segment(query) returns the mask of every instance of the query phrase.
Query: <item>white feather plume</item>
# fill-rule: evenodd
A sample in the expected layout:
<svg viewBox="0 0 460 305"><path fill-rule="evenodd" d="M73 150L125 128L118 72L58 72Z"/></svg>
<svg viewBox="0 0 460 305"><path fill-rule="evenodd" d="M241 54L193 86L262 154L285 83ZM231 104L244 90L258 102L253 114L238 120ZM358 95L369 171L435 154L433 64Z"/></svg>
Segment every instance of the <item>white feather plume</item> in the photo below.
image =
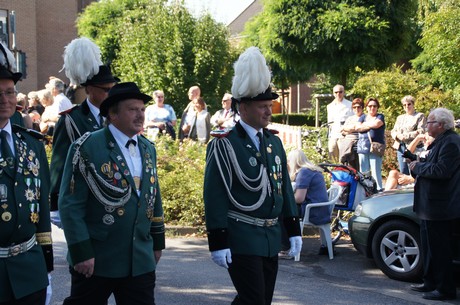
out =
<svg viewBox="0 0 460 305"><path fill-rule="evenodd" d="M16 71L16 64L14 56L7 46L2 42L1 43L6 53L7 57L8 58L5 58L4 53L0 51L0 64L11 71L14 72Z"/></svg>
<svg viewBox="0 0 460 305"><path fill-rule="evenodd" d="M70 83L77 86L91 78L99 72L99 66L103 64L101 58L101 52L99 47L92 41L88 38L83 37L72 40L66 47L63 55L64 61L64 67L66 76L70 79Z"/></svg>
<svg viewBox="0 0 460 305"><path fill-rule="evenodd" d="M269 87L271 80L271 75L265 59L258 47L249 47L245 52L240 55L238 60L234 63L234 69L235 73L233 78L233 82L231 91L234 98L238 99L246 97L254 97L264 92Z"/></svg>

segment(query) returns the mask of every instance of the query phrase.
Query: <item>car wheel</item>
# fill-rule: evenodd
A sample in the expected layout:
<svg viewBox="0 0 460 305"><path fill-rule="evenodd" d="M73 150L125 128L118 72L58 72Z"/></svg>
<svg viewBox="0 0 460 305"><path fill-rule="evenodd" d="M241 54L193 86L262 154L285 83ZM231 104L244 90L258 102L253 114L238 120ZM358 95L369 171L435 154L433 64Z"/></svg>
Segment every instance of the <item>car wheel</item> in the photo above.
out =
<svg viewBox="0 0 460 305"><path fill-rule="evenodd" d="M373 257L378 267L390 278L403 281L415 281L420 280L422 273L422 263L420 249L420 235L418 226L405 221L397 220L392 220L381 225L376 231L372 240L372 251Z"/></svg>

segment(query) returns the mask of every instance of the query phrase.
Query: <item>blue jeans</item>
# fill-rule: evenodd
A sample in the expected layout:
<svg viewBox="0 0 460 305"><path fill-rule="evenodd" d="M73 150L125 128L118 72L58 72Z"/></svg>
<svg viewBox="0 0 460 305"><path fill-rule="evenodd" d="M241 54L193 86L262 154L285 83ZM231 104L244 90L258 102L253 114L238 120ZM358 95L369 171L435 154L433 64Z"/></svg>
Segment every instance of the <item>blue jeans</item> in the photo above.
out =
<svg viewBox="0 0 460 305"><path fill-rule="evenodd" d="M369 153L365 154L359 154L359 160L360 170L363 174L370 171L372 176L375 180L377 184L377 190L381 190L383 188L381 171L382 167L382 157L372 153Z"/></svg>
<svg viewBox="0 0 460 305"><path fill-rule="evenodd" d="M397 158L399 166L399 169L400 173L407 174L405 175L410 175L409 168L407 162L404 160L407 159L403 157L401 152L399 151L397 151Z"/></svg>

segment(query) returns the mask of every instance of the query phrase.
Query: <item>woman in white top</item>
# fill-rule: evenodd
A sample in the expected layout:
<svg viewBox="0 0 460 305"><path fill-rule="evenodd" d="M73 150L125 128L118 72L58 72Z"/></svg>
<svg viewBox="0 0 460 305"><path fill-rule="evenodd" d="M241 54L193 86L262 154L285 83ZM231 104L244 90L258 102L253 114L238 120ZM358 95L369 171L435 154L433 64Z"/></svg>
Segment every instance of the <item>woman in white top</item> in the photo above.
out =
<svg viewBox="0 0 460 305"><path fill-rule="evenodd" d="M144 127L147 131L148 135L152 129L155 129L161 133L168 133L175 140L176 136L174 128L177 120L175 112L172 106L164 103L164 92L161 90L157 90L153 92L153 96L155 103L147 107L145 111L145 120Z"/></svg>
<svg viewBox="0 0 460 305"><path fill-rule="evenodd" d="M211 117L209 112L205 108L205 103L202 97L200 97L193 100L194 107L195 111L195 116L191 125L192 126L189 134L189 138L193 140L198 141L201 143L205 144L209 141L210 137L211 126L210 119Z"/></svg>

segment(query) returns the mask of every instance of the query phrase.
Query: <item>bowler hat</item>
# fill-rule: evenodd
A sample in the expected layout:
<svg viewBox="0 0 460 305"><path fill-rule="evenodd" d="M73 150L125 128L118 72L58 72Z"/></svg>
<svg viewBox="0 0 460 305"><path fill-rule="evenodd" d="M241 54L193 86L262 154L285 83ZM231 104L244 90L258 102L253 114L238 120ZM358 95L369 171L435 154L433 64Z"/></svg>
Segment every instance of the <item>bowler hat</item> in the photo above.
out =
<svg viewBox="0 0 460 305"><path fill-rule="evenodd" d="M112 75L110 67L106 65L100 65L99 68L99 72L91 78L86 80L86 82L81 84L83 86L93 85L100 84L112 83L116 83L120 81L120 79Z"/></svg>
<svg viewBox="0 0 460 305"><path fill-rule="evenodd" d="M119 102L128 99L138 99L142 100L145 104L151 100L153 100L151 96L141 93L141 92L137 85L133 82L127 82L125 83L121 83L117 84L111 88L108 94L108 97L104 100L100 106L100 114L103 116L107 116L109 108L115 105Z"/></svg>

